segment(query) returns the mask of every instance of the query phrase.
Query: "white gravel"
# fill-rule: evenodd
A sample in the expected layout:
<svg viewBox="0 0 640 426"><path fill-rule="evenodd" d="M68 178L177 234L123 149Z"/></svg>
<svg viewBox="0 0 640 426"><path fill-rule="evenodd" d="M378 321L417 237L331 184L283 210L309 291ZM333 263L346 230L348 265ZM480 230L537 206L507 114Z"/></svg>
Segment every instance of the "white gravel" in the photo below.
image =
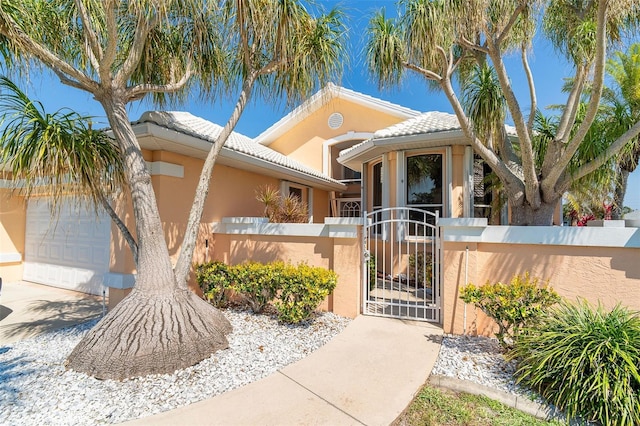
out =
<svg viewBox="0 0 640 426"><path fill-rule="evenodd" d="M326 343L347 326L350 320L328 313L321 314L312 321L300 326L286 326L267 315L254 315L247 311L227 310L225 314L235 329L229 336L229 349L221 351L197 365L169 375L150 376L118 382L109 380L101 381L73 371L66 371L63 365L65 358L94 322L45 334L0 348L0 425L90 425L104 423L118 423L128 420L148 416L214 396L260 379L306 356ZM513 378L515 362L507 362L496 339L447 335L443 339L440 353L432 373L470 381L511 393L531 397L530 392L516 384Z"/></svg>
<svg viewBox="0 0 640 426"><path fill-rule="evenodd" d="M439 355L431 374L445 376L468 381L505 392L523 397L547 407L549 416L562 422L566 421L564 414L533 391L516 383L514 376L517 366L516 361L506 361L504 352L497 339L478 336L462 336L444 335ZM570 424L575 425L588 424L574 418Z"/></svg>
<svg viewBox="0 0 640 426"><path fill-rule="evenodd" d="M431 374L446 376L469 381L514 394L526 394L525 390L516 384L513 377L516 367L515 361L507 362L504 357L503 350L496 339L482 337L456 336L446 335L443 339L438 359Z"/></svg>
<svg viewBox="0 0 640 426"><path fill-rule="evenodd" d="M226 310L225 314L235 329L229 336L229 348L219 352L195 366L167 375L156 375L119 382L108 380L101 381L73 371L66 371L63 365L66 357L94 322L45 334L6 346L0 346L0 425L90 425L104 423L117 423L158 413L214 396L262 378L306 356L326 343L346 327L351 320L328 313L321 314L312 321L300 326L284 326L272 317L242 311Z"/></svg>

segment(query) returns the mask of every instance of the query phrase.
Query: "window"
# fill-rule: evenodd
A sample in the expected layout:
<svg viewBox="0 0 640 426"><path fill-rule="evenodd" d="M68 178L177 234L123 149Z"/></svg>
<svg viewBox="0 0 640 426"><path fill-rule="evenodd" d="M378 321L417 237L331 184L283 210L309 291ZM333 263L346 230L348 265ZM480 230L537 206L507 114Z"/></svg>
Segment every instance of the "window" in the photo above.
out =
<svg viewBox="0 0 640 426"><path fill-rule="evenodd" d="M329 161L325 171L334 179L342 181L358 181L361 179L361 175L360 171L355 171L339 163L337 159L342 151L362 142L362 139L348 139L348 140L337 142L327 148L329 157L325 160Z"/></svg>
<svg viewBox="0 0 640 426"><path fill-rule="evenodd" d="M345 166L342 166L342 180L352 181L357 180L359 181L361 178L361 172L357 171L355 171Z"/></svg>
<svg viewBox="0 0 640 426"><path fill-rule="evenodd" d="M383 189L382 174L382 163L380 162L373 166L372 171L372 210L377 210L382 208L382 193Z"/></svg>
<svg viewBox="0 0 640 426"><path fill-rule="evenodd" d="M289 194L296 197L299 201L304 202L306 203L303 198L303 192L302 188L298 187L289 186Z"/></svg>
<svg viewBox="0 0 640 426"><path fill-rule="evenodd" d="M435 213L437 211L441 217L443 209L443 154L423 154L408 157L406 161L406 194L407 206L417 208ZM420 220L417 216L423 216L415 212L416 218L411 219Z"/></svg>
<svg viewBox="0 0 640 426"><path fill-rule="evenodd" d="M313 222L313 191L309 188L292 182L282 181L281 184L281 189L280 193L284 196L291 196L297 198L300 202L306 206L308 213L308 219Z"/></svg>

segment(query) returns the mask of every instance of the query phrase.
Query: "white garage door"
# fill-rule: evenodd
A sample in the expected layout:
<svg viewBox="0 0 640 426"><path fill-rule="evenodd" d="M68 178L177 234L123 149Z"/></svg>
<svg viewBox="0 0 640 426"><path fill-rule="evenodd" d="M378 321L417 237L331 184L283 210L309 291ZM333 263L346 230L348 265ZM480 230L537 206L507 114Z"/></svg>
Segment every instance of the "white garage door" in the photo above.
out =
<svg viewBox="0 0 640 426"><path fill-rule="evenodd" d="M28 205L25 243L24 280L94 294L102 294L102 285L103 275L109 270L110 250L110 218L103 212L97 217L95 213L73 207L74 200L69 198L62 201L58 220L52 220L49 204L46 199L30 201Z"/></svg>

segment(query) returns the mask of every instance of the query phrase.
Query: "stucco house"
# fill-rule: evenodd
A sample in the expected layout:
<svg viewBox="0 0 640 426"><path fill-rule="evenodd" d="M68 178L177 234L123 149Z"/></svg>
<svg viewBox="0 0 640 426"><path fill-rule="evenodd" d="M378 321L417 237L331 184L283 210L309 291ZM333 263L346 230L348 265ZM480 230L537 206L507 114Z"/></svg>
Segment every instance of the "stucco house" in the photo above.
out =
<svg viewBox="0 0 640 426"><path fill-rule="evenodd" d="M274 185L283 192L296 194L309 205L310 222L323 223L325 216L360 216L361 182L359 166L348 168L337 162L339 152L369 139L379 130L419 115L416 111L330 84L253 140L234 132L223 149L215 168L211 189L203 218L202 240L206 246L206 224L218 222L225 217L249 217L262 216L264 207L256 200L255 191L260 185ZM133 263L126 246L106 214L96 214L77 207L73 200L63 203L58 219L52 224L46 196L26 201L10 190L12 183L5 179L0 181L1 206L0 251L0 274L7 281L24 280L102 294L102 282L132 281ZM221 130L221 126L184 112L146 112L133 125L150 170L171 253L176 254L185 225L202 162L212 142ZM126 202L117 202L118 210L127 217Z"/></svg>
<svg viewBox="0 0 640 426"><path fill-rule="evenodd" d="M455 301L444 295L478 276L479 264L461 270L460 247L454 245L452 254L445 252L443 245L448 241L465 243L468 262L469 245L477 251L487 224L506 224L508 211L493 204L493 194L485 178L490 171L473 152L454 115L440 112L420 112L330 84L254 139L233 132L215 166L195 255L195 262L218 259L233 263L249 259L305 261L334 269L340 276L339 286L323 307L350 316L367 313L423 319L461 328ZM64 203L57 221L52 223L46 197L26 201L10 190L11 182L0 179L0 276L6 281L28 281L99 294L108 288L111 304L121 299L135 282L135 267L127 246L106 214L97 214L79 208L70 200ZM150 171L171 256L177 256L202 163L222 127L186 112L154 112L145 112L133 125ZM264 185L276 186L283 193L296 195L309 206L309 224L296 226L263 223L264 207L256 199L256 189ZM129 225L133 225L125 194L115 194L115 208ZM449 220L458 220L471 235L469 242L460 236L447 237ZM445 279L456 281L449 288Z"/></svg>

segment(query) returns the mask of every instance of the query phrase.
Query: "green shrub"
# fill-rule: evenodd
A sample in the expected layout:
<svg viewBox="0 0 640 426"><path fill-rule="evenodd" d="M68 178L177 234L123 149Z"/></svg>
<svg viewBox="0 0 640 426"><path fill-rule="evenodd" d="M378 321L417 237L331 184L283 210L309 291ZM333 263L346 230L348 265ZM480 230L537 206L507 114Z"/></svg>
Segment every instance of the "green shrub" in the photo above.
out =
<svg viewBox="0 0 640 426"><path fill-rule="evenodd" d="M281 289L277 298L274 303L277 310L279 320L289 323L298 323L308 318L325 298L333 291L337 283L337 275L332 271L319 267L312 267L303 263L296 267L289 265L286 267Z"/></svg>
<svg viewBox="0 0 640 426"><path fill-rule="evenodd" d="M483 286L477 287L471 283L461 290L460 297L464 302L473 304L481 310L498 324L499 330L495 335L503 347L508 348L523 326L537 317L548 307L560 301L560 296L552 289L548 285L540 286L537 278L531 278L527 272L524 276L515 275L508 285L498 282L492 284L488 282Z"/></svg>
<svg viewBox="0 0 640 426"><path fill-rule="evenodd" d="M218 308L226 307L228 303L228 294L233 281L229 267L223 262L216 261L198 265L196 268L196 280L203 293L205 299Z"/></svg>
<svg viewBox="0 0 640 426"><path fill-rule="evenodd" d="M418 252L409 256L409 274L410 279L415 280L416 284L426 287L431 287L433 271L433 262L431 253Z"/></svg>
<svg viewBox="0 0 640 426"><path fill-rule="evenodd" d="M263 311L267 304L275 298L278 292L283 287L284 272L287 266L282 262L275 262L267 264L263 264L255 262L248 262L243 264L232 267L233 271L233 277L235 281L234 289L242 296L254 312L259 313Z"/></svg>
<svg viewBox="0 0 640 426"><path fill-rule="evenodd" d="M256 313L261 313L269 303L273 303L278 313L279 320L289 323L298 323L308 318L324 299L335 289L337 282L337 275L332 271L319 267L312 267L302 263L296 266L279 261L266 264L249 262L233 266L228 266L221 262L208 263L197 266L196 270L198 282L202 289L206 299L218 307L225 307L228 303L228 293L232 291L239 295L248 306Z"/></svg>
<svg viewBox="0 0 640 426"><path fill-rule="evenodd" d="M369 290L372 290L376 288L377 282L377 269L376 256L371 254L369 257L368 270L369 268Z"/></svg>
<svg viewBox="0 0 640 426"><path fill-rule="evenodd" d="M585 302L573 305L563 303L542 316L535 327L526 327L516 340L515 349L508 355L518 360L517 376L519 381L532 387L550 402L564 410L569 420L576 417L599 422L604 425L640 425L640 315L618 306L608 313L600 305L594 309Z"/></svg>

